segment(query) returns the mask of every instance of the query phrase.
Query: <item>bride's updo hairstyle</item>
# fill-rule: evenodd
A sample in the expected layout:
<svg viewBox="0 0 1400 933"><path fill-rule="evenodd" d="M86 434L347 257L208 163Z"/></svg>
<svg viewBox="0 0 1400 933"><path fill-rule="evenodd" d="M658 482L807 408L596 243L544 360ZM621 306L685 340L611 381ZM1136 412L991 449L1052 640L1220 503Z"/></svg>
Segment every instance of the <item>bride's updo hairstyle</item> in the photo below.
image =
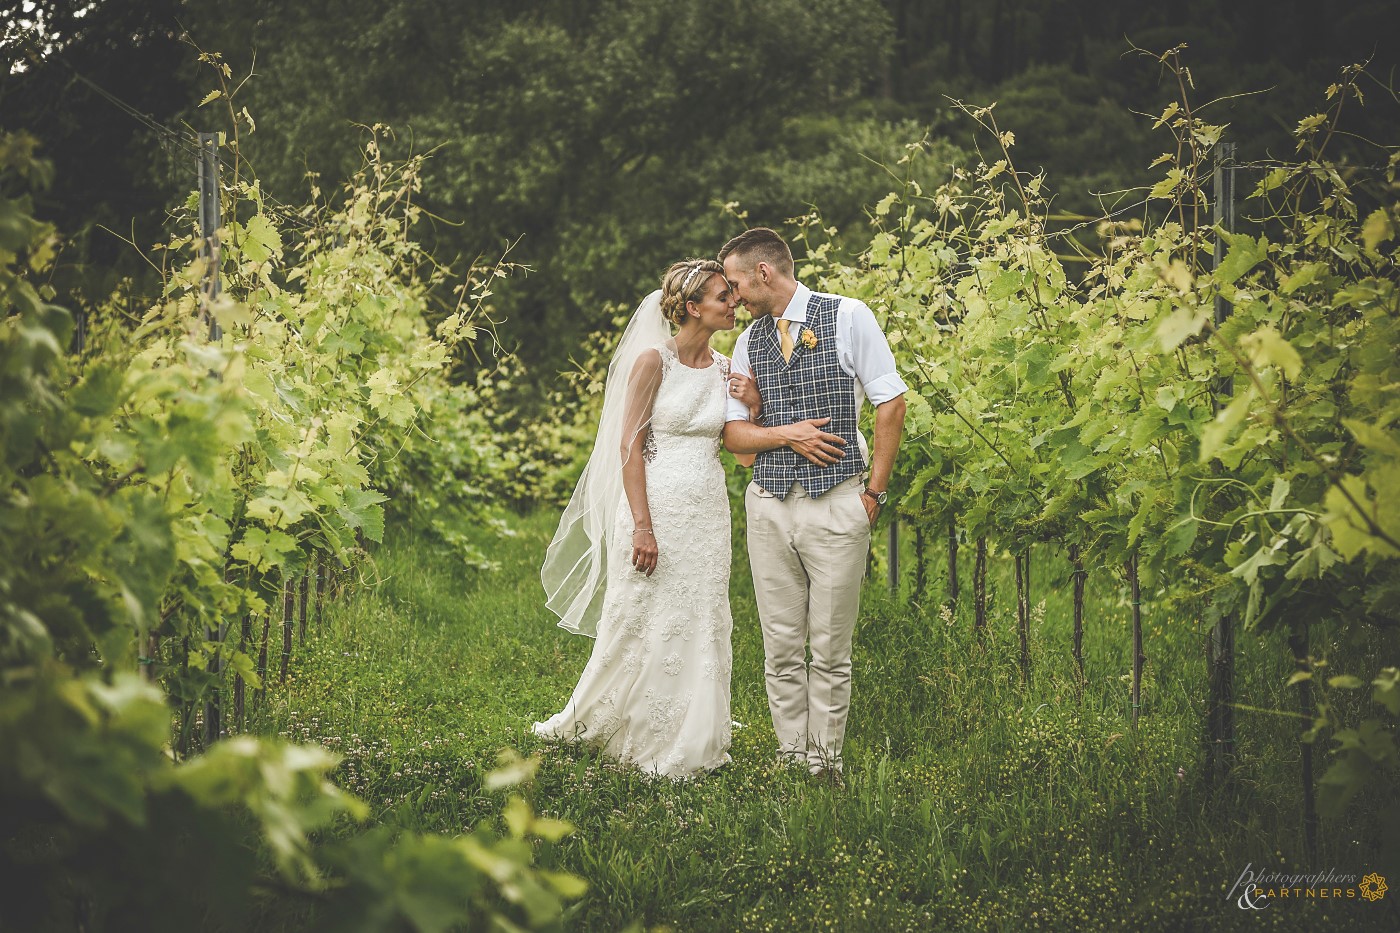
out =
<svg viewBox="0 0 1400 933"><path fill-rule="evenodd" d="M712 274L724 275L723 265L713 260L692 259L674 263L662 277L660 307L662 315L671 323L679 328L685 322L687 301L700 301L705 286Z"/></svg>

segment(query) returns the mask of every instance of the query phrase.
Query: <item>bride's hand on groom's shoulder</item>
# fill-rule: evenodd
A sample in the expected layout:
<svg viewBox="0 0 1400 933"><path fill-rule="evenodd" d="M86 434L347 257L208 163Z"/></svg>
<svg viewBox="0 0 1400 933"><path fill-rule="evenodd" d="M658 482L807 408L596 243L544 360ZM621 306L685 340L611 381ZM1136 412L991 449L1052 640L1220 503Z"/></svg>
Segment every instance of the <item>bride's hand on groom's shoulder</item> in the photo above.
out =
<svg viewBox="0 0 1400 933"><path fill-rule="evenodd" d="M786 445L796 452L816 465L825 466L833 464L844 457L844 447L846 442L842 437L820 430L832 420L828 417L796 422L782 429Z"/></svg>

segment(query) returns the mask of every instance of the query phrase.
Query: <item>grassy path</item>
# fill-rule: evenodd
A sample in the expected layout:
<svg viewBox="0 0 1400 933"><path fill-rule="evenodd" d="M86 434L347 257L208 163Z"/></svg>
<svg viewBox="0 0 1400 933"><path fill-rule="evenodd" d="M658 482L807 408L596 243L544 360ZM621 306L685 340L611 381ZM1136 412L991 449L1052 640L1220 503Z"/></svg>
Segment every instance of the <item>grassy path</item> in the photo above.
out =
<svg viewBox="0 0 1400 933"><path fill-rule="evenodd" d="M1396 929L1396 901L1277 903L1264 912L1245 912L1224 896L1247 863L1276 870L1295 866L1301 845L1294 726L1284 717L1241 713L1242 769L1239 794L1211 805L1200 786L1199 741L1204 682L1201 637L1190 620L1164 620L1148 606L1148 675L1140 730L1128 728L1128 606L1112 580L1090 577L1086 642L1088 684L1080 696L1070 658L1068 593L1049 586L1069 571L1047 548L1036 564L1035 671L1030 689L1019 686L1008 561L994 561L992 636L984 649L971 638L969 620L940 618L936 581L927 610L868 585L857 635L845 790L832 790L776 768L762 679L762 650L744 551L736 546L733 593L735 764L690 786L653 782L583 753L542 748L528 733L530 723L557 710L569 694L593 643L558 630L542 602L537 572L556 517L543 513L513 521L513 536L462 526L500 565L494 572L470 570L400 522L360 572L376 583L329 607L323 632L301 653L288 686L272 689L257 728L323 744L342 754L341 781L373 805L375 821L422 830L460 832L499 812L500 799L481 790L479 777L503 746L542 752L545 761L530 794L537 809L575 822L579 833L541 853L542 864L577 871L593 886L568 919L574 930L620 929L634 922L683 930L1240 930ZM1258 707L1285 707L1278 647L1243 637L1239 702ZM1328 833L1326 861L1347 872L1367 869L1345 827Z"/></svg>

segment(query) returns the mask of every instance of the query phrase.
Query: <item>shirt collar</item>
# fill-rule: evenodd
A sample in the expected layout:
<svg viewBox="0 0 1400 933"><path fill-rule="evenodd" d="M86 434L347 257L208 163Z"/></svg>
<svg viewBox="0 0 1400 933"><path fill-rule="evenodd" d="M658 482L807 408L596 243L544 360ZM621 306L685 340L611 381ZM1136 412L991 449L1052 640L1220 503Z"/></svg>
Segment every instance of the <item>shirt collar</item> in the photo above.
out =
<svg viewBox="0 0 1400 933"><path fill-rule="evenodd" d="M806 322L808 303L812 295L811 289L799 282L795 292L787 307L778 318L801 324Z"/></svg>

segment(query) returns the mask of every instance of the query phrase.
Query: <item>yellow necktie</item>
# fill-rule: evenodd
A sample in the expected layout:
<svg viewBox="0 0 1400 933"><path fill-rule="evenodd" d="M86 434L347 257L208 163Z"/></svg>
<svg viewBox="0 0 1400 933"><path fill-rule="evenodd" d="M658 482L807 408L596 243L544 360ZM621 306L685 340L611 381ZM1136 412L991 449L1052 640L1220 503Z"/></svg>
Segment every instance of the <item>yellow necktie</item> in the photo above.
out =
<svg viewBox="0 0 1400 933"><path fill-rule="evenodd" d="M789 333L789 329L790 321L785 319L779 319L776 325L780 335L780 348L785 361L789 363L794 349L794 343Z"/></svg>

